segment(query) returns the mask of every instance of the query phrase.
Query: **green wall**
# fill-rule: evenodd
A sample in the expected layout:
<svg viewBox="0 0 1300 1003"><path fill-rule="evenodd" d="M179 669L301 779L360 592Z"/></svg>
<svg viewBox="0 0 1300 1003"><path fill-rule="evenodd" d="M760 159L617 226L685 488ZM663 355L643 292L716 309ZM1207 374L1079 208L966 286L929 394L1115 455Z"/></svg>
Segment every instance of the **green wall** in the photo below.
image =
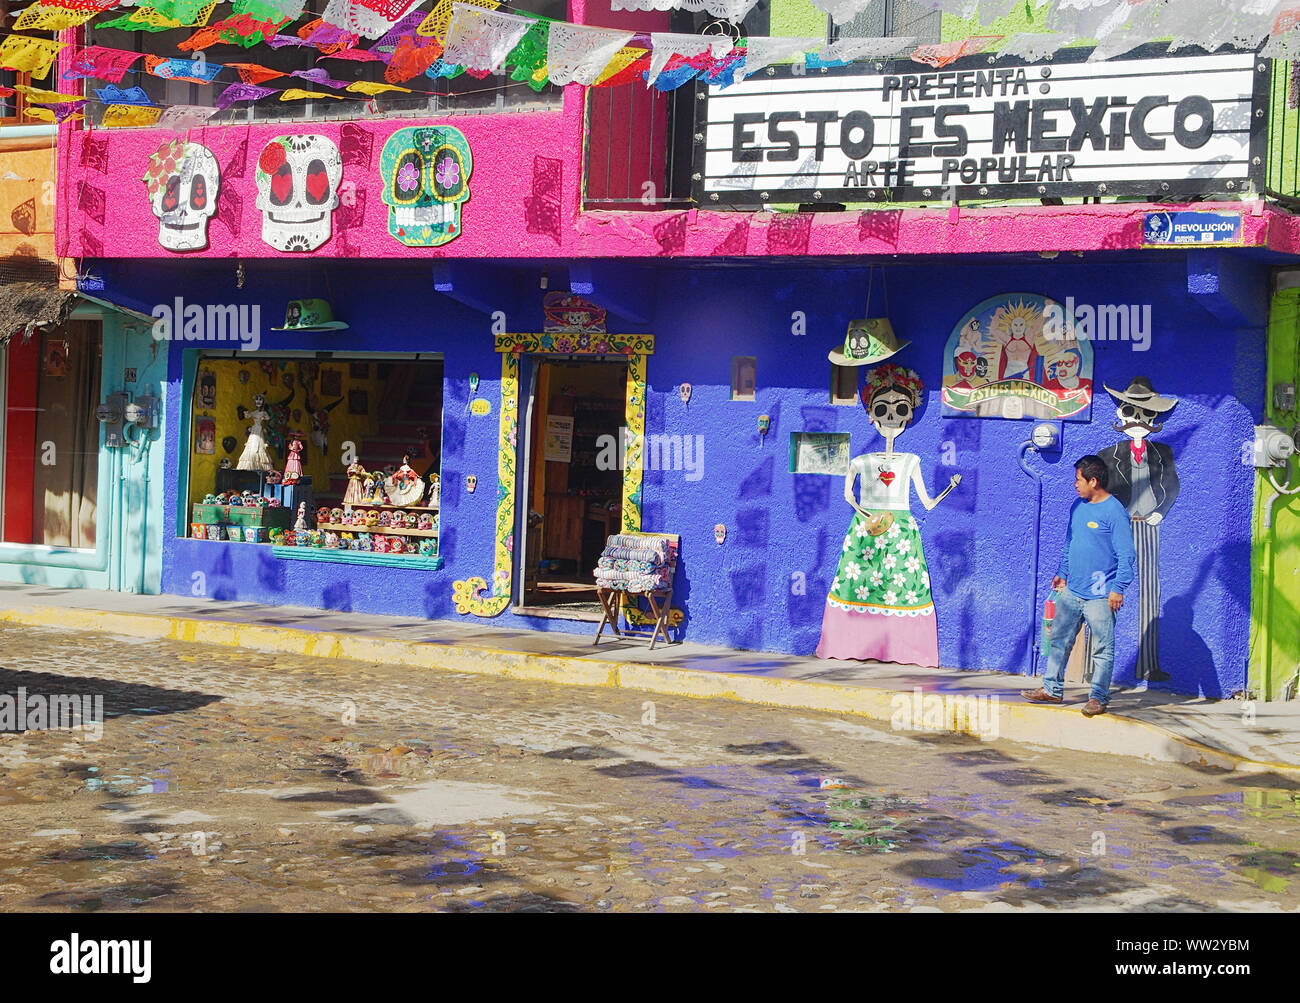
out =
<svg viewBox="0 0 1300 1003"><path fill-rule="evenodd" d="M816 7L808 0L773 0L771 5L769 35L773 37L825 37L827 14Z"/></svg>
<svg viewBox="0 0 1300 1003"><path fill-rule="evenodd" d="M1300 669L1300 496L1279 499L1273 507L1272 529L1266 528L1265 506L1274 489L1265 475L1257 479L1252 582L1252 615L1248 680L1252 692L1266 699L1279 699ZM1272 302L1268 334L1266 420L1283 428L1293 428L1300 417L1295 410L1280 412L1274 409L1272 389L1277 382L1296 382L1300 375L1300 289L1292 288L1276 293ZM1299 463L1291 461L1292 487L1300 485ZM1279 471L1276 479L1285 486L1284 472Z"/></svg>

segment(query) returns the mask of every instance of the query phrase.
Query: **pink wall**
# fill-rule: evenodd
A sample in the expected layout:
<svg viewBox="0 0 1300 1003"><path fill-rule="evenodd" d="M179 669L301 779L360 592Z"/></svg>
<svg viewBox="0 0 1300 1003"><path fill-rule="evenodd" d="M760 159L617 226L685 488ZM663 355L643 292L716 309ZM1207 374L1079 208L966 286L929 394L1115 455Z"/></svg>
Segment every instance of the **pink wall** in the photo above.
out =
<svg viewBox="0 0 1300 1003"><path fill-rule="evenodd" d="M276 136L305 132L330 138L343 154L343 188L353 190L333 212L331 239L312 253L336 257L477 256L547 256L559 250L563 230L570 229L577 201L580 119L567 127L568 111L454 117L435 121L459 129L468 141L473 158L469 200L462 205L462 233L441 248L411 248L389 235L380 166L381 148L397 129L432 124L434 120L395 120L212 127L192 130L183 138L209 148L220 167L221 179L216 215L208 224L208 247L182 256L209 257L302 257L302 252L283 252L262 241L262 216L255 204L258 193L255 177L260 151ZM58 248L61 255L95 257L178 257L158 243L159 228L143 178L151 153L180 134L154 129L77 131L64 128L60 138Z"/></svg>
<svg viewBox="0 0 1300 1003"><path fill-rule="evenodd" d="M354 188L353 205L334 210L331 239L313 253L330 257L567 258L604 257L925 254L1111 250L1140 247L1145 204L1125 204L791 214L718 212L579 211L583 88L570 86L562 111L355 122L214 127L192 130L188 139L209 147L220 165L222 194L216 217L209 222L207 249L180 254L159 246L159 228L142 178L152 152L178 134L155 129L79 131L65 125L60 131L56 241L59 255L90 258L303 257L307 254L279 251L263 241L255 178L258 155L271 138L304 129L331 138L344 152L343 181ZM453 125L465 134L474 157L469 200L463 204L461 235L439 248L409 247L389 235L379 166L382 144L396 129L429 124ZM1193 207L1243 212L1246 244L1291 254L1300 251L1300 222L1277 209L1234 202Z"/></svg>

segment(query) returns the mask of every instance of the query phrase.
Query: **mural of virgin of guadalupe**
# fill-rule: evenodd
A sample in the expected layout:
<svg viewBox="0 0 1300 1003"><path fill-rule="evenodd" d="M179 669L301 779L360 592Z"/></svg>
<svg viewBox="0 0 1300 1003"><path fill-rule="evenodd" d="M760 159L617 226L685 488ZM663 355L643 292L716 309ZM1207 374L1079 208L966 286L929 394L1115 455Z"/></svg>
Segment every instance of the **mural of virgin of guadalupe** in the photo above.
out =
<svg viewBox="0 0 1300 1003"><path fill-rule="evenodd" d="M948 486L935 499L930 499L921 476L919 456L894 451L894 441L911 422L924 389L917 372L889 363L870 370L860 395L871 423L885 440L885 451L862 454L852 460L845 481L845 499L855 511L826 604L820 641L816 650L817 657L884 661L938 667L937 630L929 576L918 527L910 509L910 490L912 486L928 512L961 482L961 475L953 475ZM854 481L861 479L860 495L855 498Z"/></svg>

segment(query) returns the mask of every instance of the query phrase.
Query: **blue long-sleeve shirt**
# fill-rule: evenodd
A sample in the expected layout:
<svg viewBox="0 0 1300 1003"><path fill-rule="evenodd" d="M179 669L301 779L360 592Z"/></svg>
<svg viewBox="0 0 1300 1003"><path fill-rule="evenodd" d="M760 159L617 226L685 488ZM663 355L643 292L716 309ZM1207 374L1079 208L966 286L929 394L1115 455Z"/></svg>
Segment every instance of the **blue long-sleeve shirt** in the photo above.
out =
<svg viewBox="0 0 1300 1003"><path fill-rule="evenodd" d="M1104 501L1091 503L1078 498L1071 508L1066 544L1058 575L1066 580L1068 589L1081 599L1103 598L1112 591L1122 594L1134 578L1135 553L1130 518L1124 506L1113 496L1108 496Z"/></svg>

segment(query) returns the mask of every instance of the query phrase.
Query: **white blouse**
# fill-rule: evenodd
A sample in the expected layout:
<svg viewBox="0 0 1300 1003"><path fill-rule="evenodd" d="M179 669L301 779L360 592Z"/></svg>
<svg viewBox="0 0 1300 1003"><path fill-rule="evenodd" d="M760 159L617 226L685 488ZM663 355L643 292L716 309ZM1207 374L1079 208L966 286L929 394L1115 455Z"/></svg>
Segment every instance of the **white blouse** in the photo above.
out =
<svg viewBox="0 0 1300 1003"><path fill-rule="evenodd" d="M884 453L867 453L854 458L851 462L851 470L857 473L860 479L859 492L859 504L868 511L879 510L895 510L910 511L910 486L912 474L920 460L916 454L894 453L891 457Z"/></svg>

